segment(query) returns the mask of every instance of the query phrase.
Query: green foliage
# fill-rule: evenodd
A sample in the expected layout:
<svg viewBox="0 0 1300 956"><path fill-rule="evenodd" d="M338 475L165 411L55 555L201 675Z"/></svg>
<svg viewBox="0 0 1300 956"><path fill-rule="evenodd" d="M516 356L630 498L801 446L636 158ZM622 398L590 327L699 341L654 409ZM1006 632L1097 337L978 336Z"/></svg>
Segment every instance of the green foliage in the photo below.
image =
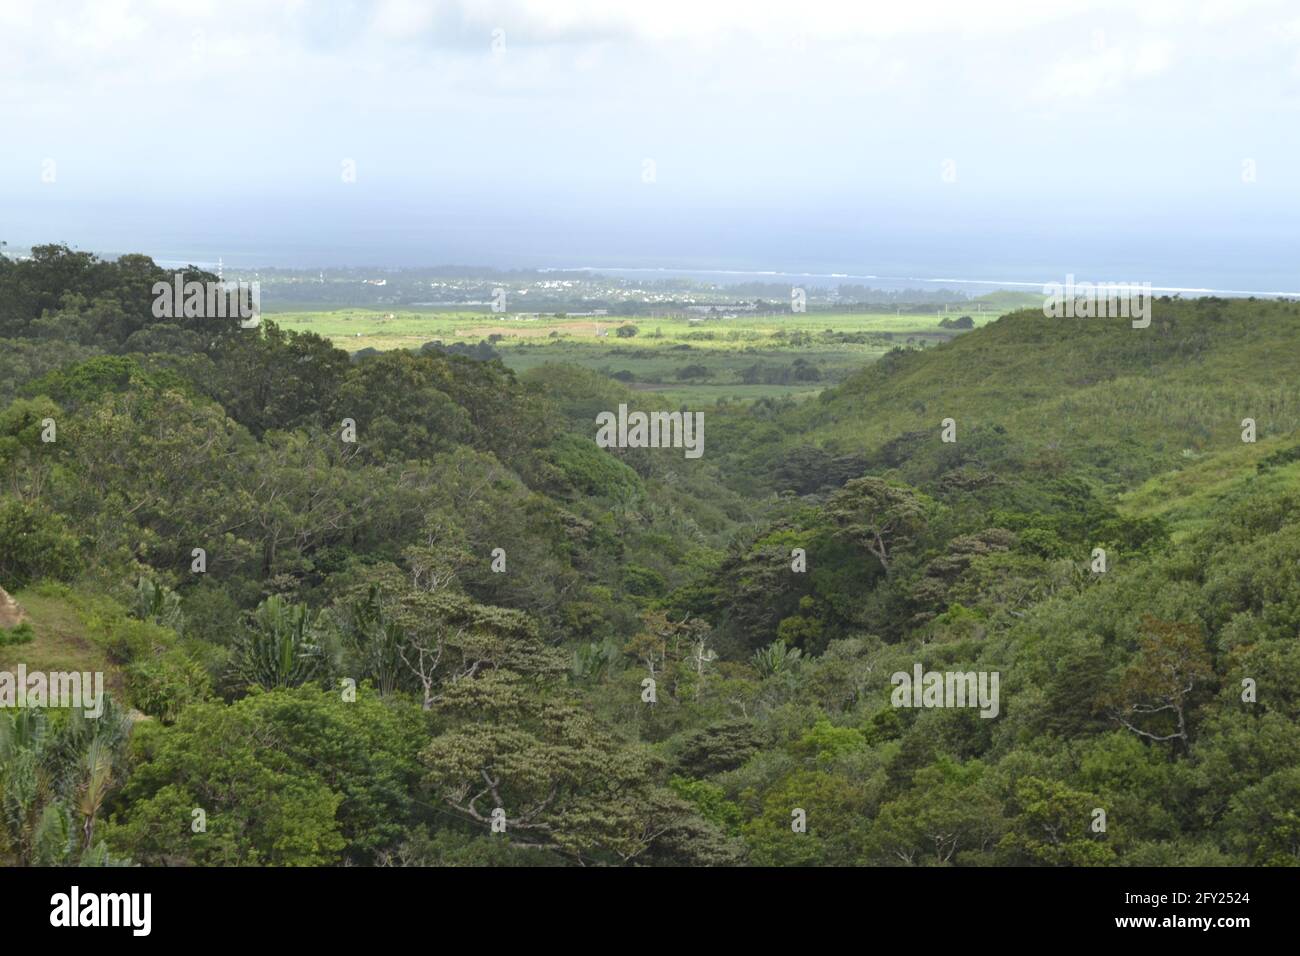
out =
<svg viewBox="0 0 1300 956"><path fill-rule="evenodd" d="M602 643L590 642L575 648L572 669L572 675L580 681L599 681L622 662L622 651L616 642L607 641Z"/></svg>
<svg viewBox="0 0 1300 956"><path fill-rule="evenodd" d="M94 356L96 349L79 346L65 339L59 340L8 339L0 341L0 409L11 402L23 391L27 383L65 365L78 363Z"/></svg>
<svg viewBox="0 0 1300 956"><path fill-rule="evenodd" d="M1009 831L998 844L998 850L1015 860L1056 866L1067 865L1103 865L1114 861L1114 853L1111 847L1090 830L1094 808L1103 808L1097 796L1068 788L1060 783L1029 777L1018 782L1015 789L1016 817Z"/></svg>
<svg viewBox="0 0 1300 956"><path fill-rule="evenodd" d="M10 628L0 628L0 646L9 646L29 643L34 639L35 634L30 621L25 620Z"/></svg>
<svg viewBox="0 0 1300 956"><path fill-rule="evenodd" d="M837 727L831 724L829 720L821 717L791 748L792 752L813 758L818 765L833 764L845 755L862 749L865 745L865 738L861 732L851 727Z"/></svg>
<svg viewBox="0 0 1300 956"><path fill-rule="evenodd" d="M550 460L563 476L563 489L587 496L605 499L621 503L630 503L644 495L643 483L635 471L615 457L597 447L593 441L574 435L561 435L548 451Z"/></svg>
<svg viewBox="0 0 1300 956"><path fill-rule="evenodd" d="M1232 799L1225 825L1230 843L1245 854L1248 861L1255 865L1300 866L1300 768L1293 768L1270 775L1259 783L1244 789Z"/></svg>
<svg viewBox="0 0 1300 956"><path fill-rule="evenodd" d="M137 583L135 591L132 612L138 619L151 622L179 633L183 630L184 620L180 596L164 586L159 585L147 578L141 577Z"/></svg>
<svg viewBox="0 0 1300 956"><path fill-rule="evenodd" d="M233 680L241 684L269 689L301 686L323 672L325 661L321 642L322 628L305 606L290 604L278 596L272 596L262 603L250 616L241 636L236 640L231 664Z"/></svg>
<svg viewBox="0 0 1300 956"><path fill-rule="evenodd" d="M165 389L185 389L189 386L181 376L164 372L150 374L135 358L122 356L104 356L95 358L52 372L30 384L26 390L31 394L49 396L66 408L78 408L99 402L109 395L126 393L133 390L158 391Z"/></svg>
<svg viewBox="0 0 1300 956"><path fill-rule="evenodd" d="M0 711L0 860L9 864L49 866L97 866L121 864L126 861L110 853L97 828L106 799L122 783L125 743L130 723L110 699L99 718L86 718L79 709L61 713L39 710Z"/></svg>
<svg viewBox="0 0 1300 956"><path fill-rule="evenodd" d="M678 776L672 776L668 782L671 790L679 796L695 805L702 818L710 822L720 830L732 836L739 835L744 813L737 804L727 799L723 788L704 780L692 780Z"/></svg>
<svg viewBox="0 0 1300 956"><path fill-rule="evenodd" d="M321 865L343 861L372 862L379 851L397 847L406 827L421 819L413 795L418 768L414 759L425 730L418 711L389 705L361 688L352 702L336 692L307 688L253 694L232 704L200 703L186 708L174 725L139 727L132 742L133 773L106 833L108 843L147 865ZM192 827L195 808L205 811L205 829L196 833Z"/></svg>
<svg viewBox="0 0 1300 956"><path fill-rule="evenodd" d="M823 771L798 771L783 779L762 797L758 813L749 817L742 829L752 863L763 866L851 865L858 861L869 820L867 798L861 787L841 776ZM807 832L794 832L797 810L805 814Z"/></svg>
<svg viewBox="0 0 1300 956"><path fill-rule="evenodd" d="M761 677L766 678L778 674L794 670L797 666L802 653L798 647L792 647L782 638L765 647L755 651L750 659L752 665Z"/></svg>
<svg viewBox="0 0 1300 956"><path fill-rule="evenodd" d="M75 575L81 564L79 543L62 517L41 505L10 499L0 499L0 580L11 587L17 588L39 579L69 580Z"/></svg>
<svg viewBox="0 0 1300 956"><path fill-rule="evenodd" d="M126 670L126 687L129 698L139 710L168 724L173 723L184 709L191 704L208 698L211 694L211 679L203 666L178 648L163 653L146 657L131 664Z"/></svg>
<svg viewBox="0 0 1300 956"><path fill-rule="evenodd" d="M992 863L991 853L1005 826L997 799L984 784L983 766L976 761L962 768L948 761L939 761L933 766L921 768L914 777L914 786L904 795L885 804L874 821L869 843L876 858L889 864L940 866L963 863Z"/></svg>
<svg viewBox="0 0 1300 956"><path fill-rule="evenodd" d="M496 814L516 840L572 858L628 863L652 850L660 838L689 823L691 806L652 782L650 755L639 749L619 746L570 698L558 691L537 691L515 673L495 671L451 685L435 710L449 728L430 742L420 756L428 770L427 782L447 806L490 832ZM692 853L707 853L708 844L689 846Z"/></svg>
<svg viewBox="0 0 1300 956"><path fill-rule="evenodd" d="M0 585L18 590L31 622L0 634L3 661L103 667L110 688L147 719L92 722L75 713L0 712L0 859L18 864L397 865L1297 865L1300 746L1300 467L1293 434L1300 403L1290 383L1300 310L1293 302L1160 300L1149 335L1103 320L1067 324L1014 313L933 348L896 349L813 399L811 392L888 349L876 325L834 315L821 327L683 329L646 341L514 343L349 355L321 335L266 323L255 331L152 318L151 286L163 270L139 255L113 261L48 246L0 270ZM598 449L594 416L624 403L655 410L731 387L762 398L708 406L709 454L695 462L645 449ZM923 668L1001 674L1000 716L985 720L974 709L893 707L890 675ZM640 383L677 383L674 392L632 391L610 374ZM1236 422L1258 418L1260 442L1241 443ZM939 422L954 416L959 440L940 441ZM1105 575L1088 564L1095 547L1109 553ZM917 319L899 315L893 332L917 334ZM58 441L41 441L46 418L57 421ZM808 400L777 399L800 385Z"/></svg>

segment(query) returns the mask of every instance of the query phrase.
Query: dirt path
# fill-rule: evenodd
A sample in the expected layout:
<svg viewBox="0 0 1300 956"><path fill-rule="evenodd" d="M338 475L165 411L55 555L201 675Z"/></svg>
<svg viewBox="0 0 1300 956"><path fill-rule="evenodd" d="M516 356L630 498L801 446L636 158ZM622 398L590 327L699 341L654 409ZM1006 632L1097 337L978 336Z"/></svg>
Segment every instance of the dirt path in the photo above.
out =
<svg viewBox="0 0 1300 956"><path fill-rule="evenodd" d="M24 620L26 616L23 610L6 591L0 588L0 628L10 629L16 626Z"/></svg>

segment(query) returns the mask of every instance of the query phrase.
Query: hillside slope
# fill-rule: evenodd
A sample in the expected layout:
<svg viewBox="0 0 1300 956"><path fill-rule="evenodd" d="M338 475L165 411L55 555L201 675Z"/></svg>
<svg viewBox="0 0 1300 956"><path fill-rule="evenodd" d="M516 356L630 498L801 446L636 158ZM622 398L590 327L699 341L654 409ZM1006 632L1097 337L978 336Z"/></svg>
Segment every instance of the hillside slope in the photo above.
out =
<svg viewBox="0 0 1300 956"><path fill-rule="evenodd" d="M1096 478L1112 489L1127 488L1158 473L1181 468L1205 452L1242 449L1242 419L1254 418L1260 442L1294 436L1300 415L1300 304L1285 301L1157 300L1150 328L1134 330L1125 319L1047 319L1039 312L1016 312L933 349L893 353L841 385L785 415L778 429L786 452L801 445L817 447L835 455L862 455L871 471L897 467L908 480L922 481L971 460L990 467ZM748 452L747 466L758 470L773 457L771 447ZM955 420L957 443L945 448L939 439L942 421Z"/></svg>

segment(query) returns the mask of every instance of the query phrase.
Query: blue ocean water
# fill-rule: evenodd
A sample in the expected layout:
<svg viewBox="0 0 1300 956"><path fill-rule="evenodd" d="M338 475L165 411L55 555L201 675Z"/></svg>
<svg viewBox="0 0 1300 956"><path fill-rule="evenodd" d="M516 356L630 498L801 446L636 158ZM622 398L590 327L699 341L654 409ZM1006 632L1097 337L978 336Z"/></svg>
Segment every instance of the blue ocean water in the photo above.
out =
<svg viewBox="0 0 1300 956"><path fill-rule="evenodd" d="M0 236L13 248L59 241L104 255L141 251L167 267L192 264L213 269L219 260L231 269L363 267L385 268L458 265L503 268L587 269L631 278L682 276L723 284L759 281L828 286L853 284L885 289L938 287L978 294L999 288L1041 291L1042 284L1066 280L1148 283L1157 291L1300 296L1300 240L1243 222L1202 225L1194 230L1159 227L1111 229L1104 223L1062 227L1009 220L910 218L901 213L853 218L840 209L794 217L754 211L622 209L482 208L461 201L442 204L263 202L155 205L65 202L0 205Z"/></svg>

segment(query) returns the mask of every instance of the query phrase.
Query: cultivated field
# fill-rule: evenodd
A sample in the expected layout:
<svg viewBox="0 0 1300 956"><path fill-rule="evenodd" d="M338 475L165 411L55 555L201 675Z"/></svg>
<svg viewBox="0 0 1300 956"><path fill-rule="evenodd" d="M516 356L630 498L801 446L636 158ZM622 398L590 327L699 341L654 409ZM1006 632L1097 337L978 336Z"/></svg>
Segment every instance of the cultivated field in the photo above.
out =
<svg viewBox="0 0 1300 956"><path fill-rule="evenodd" d="M635 388L662 392L675 400L694 402L812 395L897 346L929 347L960 333L939 323L968 314L978 327L997 318L1003 311L974 304L966 311L918 313L866 313L742 314L717 318L643 317L633 318L519 314L511 313L343 309L334 311L267 313L267 317L287 329L317 332L345 350L417 348L431 341L472 345L488 341L510 368L521 372L551 361L573 364L614 376Z"/></svg>

